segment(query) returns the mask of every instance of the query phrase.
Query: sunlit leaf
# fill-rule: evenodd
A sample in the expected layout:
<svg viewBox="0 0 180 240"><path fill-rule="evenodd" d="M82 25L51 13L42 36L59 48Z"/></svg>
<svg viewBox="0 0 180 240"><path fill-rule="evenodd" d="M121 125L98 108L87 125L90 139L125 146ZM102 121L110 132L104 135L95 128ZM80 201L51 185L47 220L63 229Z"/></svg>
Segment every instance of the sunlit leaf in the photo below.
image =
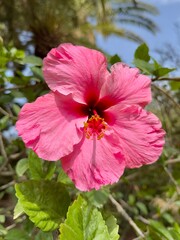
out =
<svg viewBox="0 0 180 240"><path fill-rule="evenodd" d="M117 235L117 230L116 225L115 227L113 222L111 226L107 227L103 218L100 212L90 204L84 200L80 195L77 200L75 200L73 204L69 208L65 222L60 225L60 240L86 240L99 239L113 240L117 239L118 233ZM110 232L107 232L109 228Z"/></svg>
<svg viewBox="0 0 180 240"><path fill-rule="evenodd" d="M18 201L14 209L14 214L13 219L15 219L19 217L19 216L23 214L24 211L22 206L20 202L21 201Z"/></svg>
<svg viewBox="0 0 180 240"><path fill-rule="evenodd" d="M15 185L16 192L16 196L17 196L23 208L25 213L29 216L30 220L39 228L44 231L51 231L58 228L61 222L67 211L67 209L70 203L69 195L64 186L60 183L53 182L49 181L39 181L31 180L26 182L20 183Z"/></svg>
<svg viewBox="0 0 180 240"><path fill-rule="evenodd" d="M111 240L118 240L119 238L118 232L119 228L118 224L117 226L117 221L114 216L110 215L112 216L109 216L106 220L106 224L108 228L108 230L110 237Z"/></svg>
<svg viewBox="0 0 180 240"><path fill-rule="evenodd" d="M29 166L28 161L28 159L26 158L22 158L24 159L19 160L16 166L16 172L18 176L23 176L23 175L27 170Z"/></svg>

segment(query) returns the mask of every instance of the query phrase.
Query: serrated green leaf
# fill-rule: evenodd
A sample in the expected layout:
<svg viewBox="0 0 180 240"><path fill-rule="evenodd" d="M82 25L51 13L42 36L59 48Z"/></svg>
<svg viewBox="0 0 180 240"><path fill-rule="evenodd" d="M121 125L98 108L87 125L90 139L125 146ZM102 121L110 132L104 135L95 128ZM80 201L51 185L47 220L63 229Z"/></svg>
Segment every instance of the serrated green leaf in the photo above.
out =
<svg viewBox="0 0 180 240"><path fill-rule="evenodd" d="M31 240L30 236L25 231L21 229L13 229L9 231L8 230L7 236L6 234L5 240L18 240L16 239L21 240Z"/></svg>
<svg viewBox="0 0 180 240"><path fill-rule="evenodd" d="M26 56L23 60L23 63L26 64L32 64L36 66L42 66L43 63L41 58L33 55L28 55L30 56Z"/></svg>
<svg viewBox="0 0 180 240"><path fill-rule="evenodd" d="M148 46L144 43L140 45L136 50L134 56L135 59L139 59L145 61L145 62L149 62L150 58L149 54L149 50Z"/></svg>
<svg viewBox="0 0 180 240"><path fill-rule="evenodd" d="M38 180L43 179L44 177L42 164L42 159L39 158L34 152L30 150L28 154L29 169L30 171L31 179Z"/></svg>
<svg viewBox="0 0 180 240"><path fill-rule="evenodd" d="M119 226L117 225L117 221L114 216L110 215L112 216L109 216L106 220L106 224L108 228L108 230L110 237L111 240L118 240L119 238L118 229L119 231Z"/></svg>
<svg viewBox="0 0 180 240"><path fill-rule="evenodd" d="M114 63L121 62L122 61L120 57L116 54L112 56L109 61L111 65L116 64Z"/></svg>
<svg viewBox="0 0 180 240"><path fill-rule="evenodd" d="M53 177L56 167L56 166L55 162L49 161L43 161L43 169L44 179L49 180L51 180L52 176Z"/></svg>
<svg viewBox="0 0 180 240"><path fill-rule="evenodd" d="M45 161L39 158L33 151L29 151L28 158L29 164L29 168L31 176L31 179L38 180L43 179L50 180L52 177L54 173L56 167L55 162Z"/></svg>
<svg viewBox="0 0 180 240"><path fill-rule="evenodd" d="M19 216L23 214L24 211L22 206L20 202L21 201L18 201L14 209L14 214L13 219L15 219L19 217Z"/></svg>
<svg viewBox="0 0 180 240"><path fill-rule="evenodd" d="M60 182L66 185L74 185L74 184L71 180L63 170L64 169L60 168L58 176L58 182Z"/></svg>
<svg viewBox="0 0 180 240"><path fill-rule="evenodd" d="M24 211L29 217L32 222L43 231L52 231L58 228L60 223L62 222L62 219L65 215L67 211L70 201L69 195L64 186L60 183L53 182L45 180L41 181L30 180L26 182L20 183L15 185L16 192L16 196L17 196L22 206Z"/></svg>
<svg viewBox="0 0 180 240"><path fill-rule="evenodd" d="M164 226L162 223L154 220L150 220L150 222L149 226L154 229L157 233L165 238L165 239L170 240L174 240L172 236L168 230Z"/></svg>
<svg viewBox="0 0 180 240"><path fill-rule="evenodd" d="M100 212L90 204L89 204L80 196L78 196L78 199L74 201L74 203L69 208L65 222L60 225L60 240L90 240L94 239L98 240L107 239L105 240L116 239L111 237L108 231L108 227L107 227L103 218ZM112 229L111 233L114 238L114 234Z"/></svg>

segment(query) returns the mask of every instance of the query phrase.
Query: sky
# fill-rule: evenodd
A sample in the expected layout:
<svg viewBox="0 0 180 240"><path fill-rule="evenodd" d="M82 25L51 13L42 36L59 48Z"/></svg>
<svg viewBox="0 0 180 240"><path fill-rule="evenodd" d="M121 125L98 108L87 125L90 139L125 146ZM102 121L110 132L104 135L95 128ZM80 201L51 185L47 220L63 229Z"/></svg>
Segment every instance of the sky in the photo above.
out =
<svg viewBox="0 0 180 240"><path fill-rule="evenodd" d="M142 28L137 28L133 27L137 34L141 36L149 46L151 52L150 52L153 57L157 59L160 56L156 54L155 49L161 49L165 47L165 43L170 43L177 47L177 37L175 32L175 28L174 24L178 22L180 23L180 0L143 0L144 2L152 4L157 7L158 11L159 11L159 15L155 16L151 16L151 19L154 20L160 30L155 35ZM133 55L136 48L137 48L138 44L118 37L112 36L105 39L98 34L97 39L98 46L105 51L112 55L116 54L120 55L124 62L131 64L133 59ZM180 51L180 45L179 48Z"/></svg>

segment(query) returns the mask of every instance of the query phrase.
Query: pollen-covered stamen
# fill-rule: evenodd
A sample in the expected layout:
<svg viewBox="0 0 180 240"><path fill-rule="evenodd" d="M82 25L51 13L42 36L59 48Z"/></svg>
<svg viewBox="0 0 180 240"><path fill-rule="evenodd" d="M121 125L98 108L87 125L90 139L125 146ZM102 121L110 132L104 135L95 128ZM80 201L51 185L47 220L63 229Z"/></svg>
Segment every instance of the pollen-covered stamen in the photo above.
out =
<svg viewBox="0 0 180 240"><path fill-rule="evenodd" d="M95 114L90 117L87 121L87 122L84 123L84 129L86 138L90 139L91 136L97 136L97 138L98 140L102 138L104 135L105 131L107 128L107 124L104 120L104 119L100 117L96 112Z"/></svg>

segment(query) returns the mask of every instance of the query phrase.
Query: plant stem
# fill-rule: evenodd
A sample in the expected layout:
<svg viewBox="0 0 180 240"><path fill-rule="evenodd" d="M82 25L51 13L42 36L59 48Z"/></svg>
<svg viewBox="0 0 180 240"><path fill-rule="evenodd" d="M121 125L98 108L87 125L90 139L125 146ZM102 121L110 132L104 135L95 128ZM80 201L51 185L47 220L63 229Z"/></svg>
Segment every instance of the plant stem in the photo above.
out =
<svg viewBox="0 0 180 240"><path fill-rule="evenodd" d="M127 213L123 208L120 203L116 201L112 195L110 193L109 198L112 203L116 208L118 212L119 213L125 218L137 233L140 237L144 238L145 236L143 232L141 230L136 224L133 220Z"/></svg>
<svg viewBox="0 0 180 240"><path fill-rule="evenodd" d="M152 78L153 83L155 81L173 81L180 82L180 77L163 77L159 78Z"/></svg>

